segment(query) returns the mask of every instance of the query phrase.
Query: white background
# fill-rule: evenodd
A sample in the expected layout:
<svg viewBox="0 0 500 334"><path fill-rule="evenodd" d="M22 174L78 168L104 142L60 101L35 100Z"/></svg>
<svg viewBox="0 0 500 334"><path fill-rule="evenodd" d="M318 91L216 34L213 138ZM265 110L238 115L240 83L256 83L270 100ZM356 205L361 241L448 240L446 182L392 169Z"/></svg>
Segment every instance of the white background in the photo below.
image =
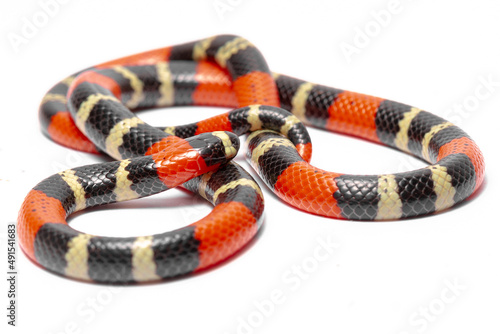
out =
<svg viewBox="0 0 500 334"><path fill-rule="evenodd" d="M44 92L59 80L81 68L130 54L222 33L243 35L261 49L272 70L318 83L396 100L428 110L459 124L478 144L485 156L487 167L485 185L474 199L447 212L422 218L395 222L357 222L328 219L300 212L278 200L259 179L266 201L264 228L253 243L237 256L211 270L185 278L158 284L111 289L107 286L82 283L56 276L32 264L19 250L18 328L6 326L7 285L1 283L1 325L11 333L195 333L434 333L499 332L500 302L498 199L499 179L498 128L500 101L500 6L496 0L458 1L400 0L398 10L382 28L372 14L388 8L390 0L302 1L209 0L203 1L68 1L33 35L16 48L8 39L15 34L21 36L25 18L30 21L43 10L38 0L2 2L0 10L1 34L1 128L0 135L1 271L6 272L6 225L15 221L23 198L40 180L63 169L103 160L98 156L73 152L50 141L40 133L36 110ZM90 233L118 236L147 235L186 225L210 212L210 206L183 191L173 190L150 198L111 206L79 215L70 222L77 228ZM351 138L311 129L314 148L313 165L337 172L372 174L402 171L421 167L423 163L393 150ZM186 108L140 113L145 121L160 125L184 124L221 113L222 109ZM372 36L350 57L346 57L340 46L353 43L357 34L368 27ZM311 257L322 242L334 240L339 246L321 262ZM489 78L494 82L489 97L476 99L476 89L486 92L481 80ZM290 271L294 265L310 271L302 278ZM279 290L282 294L281 303L270 306L268 301ZM240 152L237 161L249 168ZM455 294L448 288L451 283L459 286ZM453 110L454 105L462 106L462 113ZM268 305L264 312L255 304Z"/></svg>

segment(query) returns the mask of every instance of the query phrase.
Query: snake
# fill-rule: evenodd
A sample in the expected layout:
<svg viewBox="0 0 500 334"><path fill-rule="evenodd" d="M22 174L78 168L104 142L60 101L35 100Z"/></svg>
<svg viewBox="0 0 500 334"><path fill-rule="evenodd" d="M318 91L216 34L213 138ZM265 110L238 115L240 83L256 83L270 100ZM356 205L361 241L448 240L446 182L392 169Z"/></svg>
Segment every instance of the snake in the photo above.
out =
<svg viewBox="0 0 500 334"><path fill-rule="evenodd" d="M484 178L485 162L479 147L461 128L432 113L398 102L326 86L271 72L261 52L248 39L233 35L216 35L208 38L131 55L84 69L60 81L45 94L40 105L39 118L42 130L51 140L72 149L90 153L105 154L116 160L69 169L51 176L41 182L28 193L19 211L18 232L21 248L32 261L57 274L79 280L102 283L136 283L162 280L199 271L217 264L241 250L257 233L262 225L264 206L262 190L252 176L233 160L240 146L238 137L246 134L246 158L266 185L283 201L300 210L325 217L350 220L396 220L440 212L464 201L480 187ZM153 195L178 186L193 192L208 200L215 207L205 218L179 229L149 236L120 238L92 235L72 229L66 218L73 213L91 207ZM412 171L379 175L354 175L327 171L311 166L312 144L306 126L344 134L394 148L428 162L428 166ZM136 111L171 106L213 106L233 109L228 112L191 124L154 127L137 118Z"/></svg>

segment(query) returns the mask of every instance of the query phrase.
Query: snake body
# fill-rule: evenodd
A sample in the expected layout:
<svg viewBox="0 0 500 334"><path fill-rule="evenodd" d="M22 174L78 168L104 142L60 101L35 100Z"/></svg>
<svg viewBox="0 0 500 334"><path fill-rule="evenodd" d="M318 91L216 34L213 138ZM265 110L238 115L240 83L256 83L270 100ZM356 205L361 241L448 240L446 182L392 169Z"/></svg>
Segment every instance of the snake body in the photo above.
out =
<svg viewBox="0 0 500 334"><path fill-rule="evenodd" d="M222 35L184 44L154 50L105 63L81 71L59 82L44 97L39 112L42 129L52 140L71 148L94 153L103 152L120 161L80 167L59 173L43 181L30 192L22 206L18 220L21 245L30 258L56 273L79 279L102 282L136 282L162 279L201 270L230 256L248 242L258 230L263 209L262 191L252 177L234 162L225 163L235 155L238 148L237 136L247 133L248 160L268 186L284 201L307 212L335 218L361 220L381 220L407 218L444 210L466 199L481 185L484 174L484 160L478 147L464 131L436 115L401 103L315 84L283 75L271 73L261 53L247 40L237 36ZM87 207L152 195L181 184L214 204L214 209L207 217L182 229L158 235L134 238L111 238L88 235L72 229L66 222L67 215ZM354 136L390 146L428 161L431 166L410 172L380 175L350 175L324 171L309 164L312 151L310 138L303 124ZM229 112L196 123L178 126L153 127L140 120L131 110L182 105L197 105L236 108Z"/></svg>

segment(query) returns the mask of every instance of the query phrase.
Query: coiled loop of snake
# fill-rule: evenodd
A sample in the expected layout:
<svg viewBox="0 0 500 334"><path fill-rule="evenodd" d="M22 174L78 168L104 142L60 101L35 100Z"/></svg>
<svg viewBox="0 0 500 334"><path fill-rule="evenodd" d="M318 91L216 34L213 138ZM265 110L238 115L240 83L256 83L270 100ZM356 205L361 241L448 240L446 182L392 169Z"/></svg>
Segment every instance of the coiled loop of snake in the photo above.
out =
<svg viewBox="0 0 500 334"><path fill-rule="evenodd" d="M75 210L98 204L148 195L176 185L165 181L154 167L159 163L152 157L172 149L184 157L187 144L202 156L213 154L212 146L223 147L224 158L231 158L237 145L230 132L240 134L252 132L247 139L249 161L266 183L280 198L302 210L329 217L362 220L397 219L416 216L446 209L470 196L483 182L484 160L478 147L463 130L437 116L401 103L315 84L271 72L261 54L249 41L237 36L223 35L126 57L90 68L60 82L47 93L40 108L40 117L45 133L57 143L89 152L105 152L117 159L127 159L113 164L113 178L104 196L91 181L110 174L100 165L67 171L44 181L29 194L20 214L20 229L23 248L31 258L52 270L71 277L108 282L127 282L160 279L199 270L222 260L242 247L257 231L263 207L262 193L252 177L234 162L184 183L187 189L197 192L215 204L214 210L203 224L195 223L189 232L169 235L159 241L153 236L121 240L114 244L107 239L75 233L65 222L65 216ZM431 163L429 167L409 172L383 175L349 175L324 171L309 165L312 149L309 137L300 120L306 124L359 137L413 154ZM167 106L202 105L238 108L230 112L193 124L155 128L144 123L128 110ZM219 165L198 158L188 163L192 168ZM111 257L103 258L96 254L107 248L120 259L113 266ZM147 168L136 166L134 158L144 156L153 160ZM135 179L133 175L139 169L153 179ZM44 208L46 215L30 213L32 203L37 203L35 210ZM212 131L218 131L201 139L184 139ZM65 190L64 195L57 193L56 188Z"/></svg>

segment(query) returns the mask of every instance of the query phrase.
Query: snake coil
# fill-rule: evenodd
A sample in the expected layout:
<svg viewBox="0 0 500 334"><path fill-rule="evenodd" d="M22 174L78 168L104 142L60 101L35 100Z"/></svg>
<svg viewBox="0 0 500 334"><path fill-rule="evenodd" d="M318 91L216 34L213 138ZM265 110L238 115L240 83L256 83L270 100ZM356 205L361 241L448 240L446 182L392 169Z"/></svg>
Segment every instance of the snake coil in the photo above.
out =
<svg viewBox="0 0 500 334"><path fill-rule="evenodd" d="M42 100L39 115L43 131L52 140L70 148L92 153L105 153L118 161L84 166L64 171L47 178L30 191L21 208L18 221L20 242L24 251L32 260L55 273L81 280L110 283L127 283L159 280L200 270L220 262L242 248L257 232L261 224L264 201L260 187L243 168L231 160L239 149L238 136L247 134L247 159L272 191L289 204L311 213L334 218L360 220L382 220L408 218L444 210L466 199L482 184L484 173L484 160L479 148L463 130L441 118L425 111L397 102L311 83L276 73L271 73L261 53L247 40L238 36L222 35L184 44L154 50L119 59L88 68L64 79L48 91ZM157 235L125 238L95 236L77 231L67 224L66 219L71 213L94 206L149 196L180 185L202 196L215 206L209 215L186 227ZM428 167L408 172L380 175L350 175L324 171L309 164L312 151L311 141L304 124L362 138L412 154L431 163ZM196 123L178 126L153 127L143 122L133 111L149 108L187 105L228 107L234 110Z"/></svg>

